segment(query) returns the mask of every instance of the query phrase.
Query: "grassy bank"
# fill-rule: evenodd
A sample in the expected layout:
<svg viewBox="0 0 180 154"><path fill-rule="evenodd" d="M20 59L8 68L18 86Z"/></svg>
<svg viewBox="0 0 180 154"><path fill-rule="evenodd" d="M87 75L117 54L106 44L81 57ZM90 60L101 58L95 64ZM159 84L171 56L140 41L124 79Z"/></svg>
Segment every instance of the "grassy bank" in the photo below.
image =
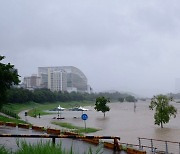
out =
<svg viewBox="0 0 180 154"><path fill-rule="evenodd" d="M3 105L3 108L8 110L12 111L17 114L23 110L31 109L35 106L39 104L38 103L30 102L26 104L15 103L17 104L12 104L10 103Z"/></svg>
<svg viewBox="0 0 180 154"><path fill-rule="evenodd" d="M13 118L10 118L0 115L0 121L7 122L15 122L16 124L20 123L24 123L27 124L27 122Z"/></svg>
<svg viewBox="0 0 180 154"><path fill-rule="evenodd" d="M51 123L65 128L67 128L73 130L73 132L80 133L78 134L87 133L92 133L100 130L101 129L91 128L86 128L86 129L83 127L75 126L69 123L61 122L53 122Z"/></svg>
<svg viewBox="0 0 180 154"><path fill-rule="evenodd" d="M60 107L68 108L72 108L78 106L90 106L94 105L94 102L90 102L86 101L78 102L74 101L72 102L63 102L47 103L49 102L41 104L33 102L30 102L26 104L7 104L3 106L3 108L8 110L13 111L13 112L18 114L20 111L25 110L30 110L28 114L33 117L34 113L43 115L50 114L44 111L47 110L51 110L59 106L60 105L62 106Z"/></svg>

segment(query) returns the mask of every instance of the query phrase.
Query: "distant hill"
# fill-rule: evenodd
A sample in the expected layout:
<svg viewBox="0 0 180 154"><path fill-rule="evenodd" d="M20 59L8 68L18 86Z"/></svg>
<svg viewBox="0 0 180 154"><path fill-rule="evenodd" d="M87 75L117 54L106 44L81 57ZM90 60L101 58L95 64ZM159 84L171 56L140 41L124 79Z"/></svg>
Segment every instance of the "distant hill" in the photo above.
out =
<svg viewBox="0 0 180 154"><path fill-rule="evenodd" d="M173 97L173 99L180 99L180 93L175 94L171 93L168 93L170 94L166 94L168 95L166 96Z"/></svg>
<svg viewBox="0 0 180 154"><path fill-rule="evenodd" d="M108 98L112 101L116 101L125 102L123 101L132 102L137 101L136 97L133 95L129 93L123 92L119 92L115 90L107 90L109 91L105 91L97 93L97 95L98 97L103 96Z"/></svg>
<svg viewBox="0 0 180 154"><path fill-rule="evenodd" d="M108 93L112 94L113 93L119 93L124 94L131 95L135 97L139 97L139 96L131 92L120 91L114 90L105 90L107 91L98 92L101 93Z"/></svg>
<svg viewBox="0 0 180 154"><path fill-rule="evenodd" d="M109 90L100 92L101 93L118 93L118 91L116 90Z"/></svg>

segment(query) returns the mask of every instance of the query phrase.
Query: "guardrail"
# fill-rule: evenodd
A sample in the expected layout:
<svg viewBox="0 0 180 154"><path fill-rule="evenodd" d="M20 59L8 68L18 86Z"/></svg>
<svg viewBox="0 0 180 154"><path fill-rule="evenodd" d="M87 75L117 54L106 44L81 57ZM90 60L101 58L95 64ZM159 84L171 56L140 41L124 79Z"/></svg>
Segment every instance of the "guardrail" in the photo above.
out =
<svg viewBox="0 0 180 154"><path fill-rule="evenodd" d="M52 140L52 144L55 145L55 142L56 138L64 138L79 139L113 139L114 141L114 145L113 150L116 151L120 151L120 147L118 143L118 140L120 140L120 137L106 136L86 136L70 135L45 135L47 134L39 135L26 135L22 134L24 135L18 134L19 135L15 134L0 134L0 137L9 137L24 138L51 138Z"/></svg>
<svg viewBox="0 0 180 154"><path fill-rule="evenodd" d="M139 144L131 144L123 142L120 142L120 144L123 148L124 149L133 149L137 151L133 151L135 152L132 154L146 154L149 150L147 149L151 149L151 147L146 145L141 145L141 148L139 148ZM126 150L127 152L128 154L128 150Z"/></svg>
<svg viewBox="0 0 180 154"><path fill-rule="evenodd" d="M146 146L144 144L148 145L149 148L150 146L151 152L151 153L155 153L154 154L159 152L160 153L168 154L169 153L174 153L178 154L178 153L180 154L180 142L168 141L161 140L157 139L141 138L140 137L138 138L139 142L139 149L144 149L142 148Z"/></svg>

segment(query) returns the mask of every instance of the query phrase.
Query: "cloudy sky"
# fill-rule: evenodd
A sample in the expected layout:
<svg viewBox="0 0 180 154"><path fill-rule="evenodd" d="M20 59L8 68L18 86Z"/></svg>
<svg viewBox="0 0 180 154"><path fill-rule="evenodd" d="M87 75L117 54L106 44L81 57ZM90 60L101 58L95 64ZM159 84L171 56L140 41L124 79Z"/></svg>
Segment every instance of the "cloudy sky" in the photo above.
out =
<svg viewBox="0 0 180 154"><path fill-rule="evenodd" d="M22 77L37 73L37 67L42 66L74 66L82 70L87 77L89 83L96 92L107 90L115 90L132 92L141 96L151 96L155 94L173 92L175 91L175 80L180 77L180 0L0 0L0 54L6 56L5 63L10 62L15 65Z"/></svg>

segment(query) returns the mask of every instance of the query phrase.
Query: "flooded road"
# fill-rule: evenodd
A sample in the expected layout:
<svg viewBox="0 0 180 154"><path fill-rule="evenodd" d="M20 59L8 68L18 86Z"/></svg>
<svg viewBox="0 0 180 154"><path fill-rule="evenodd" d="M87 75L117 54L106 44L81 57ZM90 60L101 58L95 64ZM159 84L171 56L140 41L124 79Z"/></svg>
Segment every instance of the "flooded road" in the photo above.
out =
<svg viewBox="0 0 180 154"><path fill-rule="evenodd" d="M122 142L132 143L137 144L137 138L139 137L143 137L157 139L175 141L180 141L180 113L179 115L180 108L180 104L176 103L171 103L177 108L178 112L176 118L171 118L169 123L164 125L163 129L160 128L160 126L154 125L154 111L150 110L149 109L149 103L151 102L137 102L136 104L136 108L134 111L134 103L111 103L107 104L110 106L110 111L106 113L106 117L104 118L102 112L96 112L93 107L89 107L90 111L83 111L88 115L88 119L86 122L86 126L88 127L92 127L101 129L102 130L92 134L95 135L103 135L120 136ZM82 113L81 111L61 111L62 117L65 117L65 119L60 121L72 123L77 126L81 126L84 127L84 121L82 121L80 117ZM49 118L50 115L44 117ZM74 116L78 117L80 118L73 118ZM59 120L54 120L57 121Z"/></svg>
<svg viewBox="0 0 180 154"><path fill-rule="evenodd" d="M170 103L175 106L178 112L176 118L171 118L169 123L164 125L163 129L160 128L160 126L154 125L154 111L149 110L149 106L150 102L146 101L147 102L138 101L140 102L136 102L136 108L134 108L134 103L109 103L110 111L106 112L106 116L104 119L103 113L95 111L93 106L85 107L91 110L87 111L83 111L88 115L88 119L86 121L86 127L98 128L102 130L87 135L113 136L119 136L121 139L121 143L139 144L138 137L142 137L146 138L164 140L180 142L180 104L174 102ZM53 121L57 121L71 123L76 126L84 127L84 121L81 119L82 111L61 111L61 117L66 118L62 120L53 119L53 117L59 117L56 111L54 114L42 116L41 118L37 118L27 117L27 121L33 124L36 124L40 126L55 128L59 128L59 126L53 125L50 123ZM20 117L25 120L24 112L20 113ZM160 146L165 150L164 142L161 146L158 142L156 145ZM176 151L178 150L179 146L175 145L173 149L177 148ZM150 146L150 141L148 141L148 145ZM60 128L63 129L65 128Z"/></svg>

